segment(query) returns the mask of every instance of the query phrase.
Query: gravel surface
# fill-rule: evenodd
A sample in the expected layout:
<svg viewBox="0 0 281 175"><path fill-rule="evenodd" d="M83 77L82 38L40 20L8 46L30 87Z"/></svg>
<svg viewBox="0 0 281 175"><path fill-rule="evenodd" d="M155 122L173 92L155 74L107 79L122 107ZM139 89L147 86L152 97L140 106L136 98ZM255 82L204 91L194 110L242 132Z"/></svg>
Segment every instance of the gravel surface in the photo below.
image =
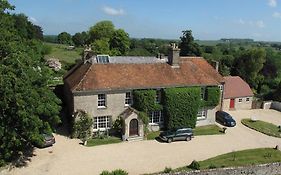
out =
<svg viewBox="0 0 281 175"><path fill-rule="evenodd" d="M194 160L199 161L232 151L254 148L269 147L281 146L281 139L267 136L243 126L239 121L243 118L250 118L253 116L256 118L279 125L281 124L281 113L274 110L243 110L239 111L228 111L233 116L237 122L237 126L233 128L228 128L225 135L197 136L189 142L174 142L170 144L165 143L161 143L155 140L144 141L126 142L115 144L92 147L87 147L80 145L80 141L75 139L70 139L60 135L55 135L57 143L52 147L41 149L36 149L32 158L25 167L8 169L4 170L0 174L7 175L93 175L101 173L104 170L112 170L120 168L128 171L130 175L156 172L161 171L166 167L176 168L190 164Z"/></svg>

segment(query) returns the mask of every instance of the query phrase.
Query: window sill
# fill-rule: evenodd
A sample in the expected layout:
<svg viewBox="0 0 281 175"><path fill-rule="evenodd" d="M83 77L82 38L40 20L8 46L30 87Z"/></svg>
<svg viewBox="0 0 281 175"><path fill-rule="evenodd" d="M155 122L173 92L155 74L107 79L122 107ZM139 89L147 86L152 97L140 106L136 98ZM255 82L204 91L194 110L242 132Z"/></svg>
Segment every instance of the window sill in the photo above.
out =
<svg viewBox="0 0 281 175"><path fill-rule="evenodd" d="M106 109L108 107L104 106L98 106L97 109Z"/></svg>
<svg viewBox="0 0 281 175"><path fill-rule="evenodd" d="M206 117L197 117L197 121L207 120L206 119L208 118Z"/></svg>

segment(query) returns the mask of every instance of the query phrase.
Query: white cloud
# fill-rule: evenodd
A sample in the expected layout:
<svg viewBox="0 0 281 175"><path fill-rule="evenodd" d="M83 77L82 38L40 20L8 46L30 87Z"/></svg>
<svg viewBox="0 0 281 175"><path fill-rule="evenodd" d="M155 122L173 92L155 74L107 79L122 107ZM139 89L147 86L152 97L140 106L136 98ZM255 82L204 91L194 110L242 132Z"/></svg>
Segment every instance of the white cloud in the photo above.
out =
<svg viewBox="0 0 281 175"><path fill-rule="evenodd" d="M256 26L260 28L264 28L265 26L264 22L261 20L257 21L256 22Z"/></svg>
<svg viewBox="0 0 281 175"><path fill-rule="evenodd" d="M277 0L268 0L268 5L272 7L276 7L277 5Z"/></svg>
<svg viewBox="0 0 281 175"><path fill-rule="evenodd" d="M272 16L276 18L281 18L281 13L277 12L274 12Z"/></svg>
<svg viewBox="0 0 281 175"><path fill-rule="evenodd" d="M35 24L39 22L38 21L36 18L32 17L28 17L29 21L30 21Z"/></svg>
<svg viewBox="0 0 281 175"><path fill-rule="evenodd" d="M106 7L102 7L104 8L102 9L104 13L105 13L112 16L118 16L126 14L125 13L123 9L116 9L111 7L105 6Z"/></svg>

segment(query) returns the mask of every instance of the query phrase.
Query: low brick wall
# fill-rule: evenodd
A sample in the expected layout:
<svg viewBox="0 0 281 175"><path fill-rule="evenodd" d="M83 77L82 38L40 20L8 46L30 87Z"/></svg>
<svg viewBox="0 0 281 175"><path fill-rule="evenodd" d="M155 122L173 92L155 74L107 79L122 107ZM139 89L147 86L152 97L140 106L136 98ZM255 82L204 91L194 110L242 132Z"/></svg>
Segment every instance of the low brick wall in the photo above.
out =
<svg viewBox="0 0 281 175"><path fill-rule="evenodd" d="M168 174L170 173L162 174L163 175L276 175L281 174L281 162L277 162L279 163L264 164L260 165L243 167L227 168L223 168L207 170L198 171L182 172L174 173Z"/></svg>

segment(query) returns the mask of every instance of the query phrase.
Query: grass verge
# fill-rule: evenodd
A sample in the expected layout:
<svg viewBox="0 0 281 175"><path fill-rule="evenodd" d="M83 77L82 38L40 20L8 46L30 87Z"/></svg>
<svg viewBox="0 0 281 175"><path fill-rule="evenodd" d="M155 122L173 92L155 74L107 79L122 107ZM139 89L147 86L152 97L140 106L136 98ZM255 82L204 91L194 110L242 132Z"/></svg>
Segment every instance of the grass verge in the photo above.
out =
<svg viewBox="0 0 281 175"><path fill-rule="evenodd" d="M232 152L225 154L220 155L206 160L197 162L199 163L200 170L205 169L221 168L228 167L234 167L243 166L256 165L269 163L280 162L281 160L281 151L271 148L259 148L257 149L251 149L233 152ZM191 170L188 165L184 167L178 168L172 171L174 172L189 171Z"/></svg>
<svg viewBox="0 0 281 175"><path fill-rule="evenodd" d="M244 119L240 122L244 125L250 128L262 133L270 136L277 137L281 138L281 133L279 127L271 123L266 122L258 120L257 121L253 121L250 119Z"/></svg>
<svg viewBox="0 0 281 175"><path fill-rule="evenodd" d="M196 127L193 131L195 136L204 135L212 135L223 134L222 130L223 129L216 125L207 125L205 126Z"/></svg>
<svg viewBox="0 0 281 175"><path fill-rule="evenodd" d="M87 145L85 145L89 147L94 146L103 145L110 144L119 143L123 141L120 138L116 137L109 136L111 137L103 138L98 138L90 139L87 141Z"/></svg>

